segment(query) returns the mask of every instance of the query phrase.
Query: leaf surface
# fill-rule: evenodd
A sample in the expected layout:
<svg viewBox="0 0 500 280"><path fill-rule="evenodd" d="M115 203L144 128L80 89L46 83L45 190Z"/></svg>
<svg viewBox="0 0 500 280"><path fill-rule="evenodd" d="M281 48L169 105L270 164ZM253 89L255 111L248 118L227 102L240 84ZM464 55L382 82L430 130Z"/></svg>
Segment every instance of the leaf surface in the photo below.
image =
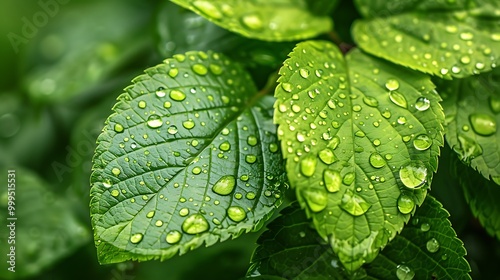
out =
<svg viewBox="0 0 500 280"><path fill-rule="evenodd" d="M311 226L311 222L296 204L291 205L283 210L280 216L268 225L269 230L262 234L258 241L259 246L252 257L251 266L247 274L247 279L345 279L379 279L383 280L400 279L471 279L469 275L470 268L464 257L466 252L462 242L458 239L447 218L449 215L439 202L432 197L428 196L411 221L398 236L394 238L372 263L365 266L351 274L340 265L339 259Z"/></svg>
<svg viewBox="0 0 500 280"><path fill-rule="evenodd" d="M500 71L496 70L492 72L469 78L451 81L438 81L438 89L444 99L443 106L445 110L446 118L446 139L448 143L458 155L461 160L475 169L487 179L491 179L498 185L500 185L500 130L498 126L500 123Z"/></svg>
<svg viewBox="0 0 500 280"><path fill-rule="evenodd" d="M314 14L308 10L307 1L303 0L254 0L248 1L228 0L173 0L171 1L191 10L205 17L216 24L224 28L247 37L267 41L289 41L309 38L330 31L333 25L331 19L326 16L320 16Z"/></svg>
<svg viewBox="0 0 500 280"><path fill-rule="evenodd" d="M278 132L291 185L296 191L299 202L313 219L315 227L324 239L329 239L334 250L347 269L353 270L374 259L379 251L402 229L417 205L423 202L433 173L436 169L439 146L443 144L442 133L443 113L434 86L428 77L368 56L357 50L350 53L345 61L339 50L330 43L318 41L311 41L298 44L280 71L280 85L276 88L275 122L279 124Z"/></svg>
<svg viewBox="0 0 500 280"><path fill-rule="evenodd" d="M353 27L353 35L360 48L369 53L407 67L448 79L455 77L466 77L471 75L489 71L497 66L500 61L500 2L495 0L473 1L455 1L449 2L432 0L424 1L377 1L357 0L356 3L361 13L367 18L356 22Z"/></svg>
<svg viewBox="0 0 500 280"><path fill-rule="evenodd" d="M255 98L256 89L247 73L239 66L218 53L188 52L166 60L161 65L145 70L146 74L137 77L120 97L98 141L91 179L91 213L99 261L103 263L117 262L129 259L147 260L152 259L166 259L178 253L182 254L198 247L204 243L208 246L249 231L259 229L267 218L281 202L283 166L275 134L276 129L272 121L272 97Z"/></svg>

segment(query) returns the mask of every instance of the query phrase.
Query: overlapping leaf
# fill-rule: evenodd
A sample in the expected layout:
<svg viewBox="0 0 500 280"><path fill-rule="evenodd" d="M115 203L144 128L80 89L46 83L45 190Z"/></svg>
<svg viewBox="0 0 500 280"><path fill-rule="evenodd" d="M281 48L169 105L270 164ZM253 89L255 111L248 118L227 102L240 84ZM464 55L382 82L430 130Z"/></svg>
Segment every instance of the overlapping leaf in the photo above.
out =
<svg viewBox="0 0 500 280"><path fill-rule="evenodd" d="M443 94L444 98L443 106L445 110L447 122L447 127L446 140L463 161L474 168L486 178L494 181L498 185L500 185L500 129L497 128L500 123L500 71L496 70L495 71L470 78L438 83L439 92Z"/></svg>
<svg viewBox="0 0 500 280"><path fill-rule="evenodd" d="M443 144L442 133L443 112L429 77L376 59L357 51L350 53L345 62L339 50L330 43L318 41L311 41L298 44L280 71L280 85L276 88L275 122L279 124L278 132L287 166L288 177L297 194L299 201L313 219L315 227L324 239L329 239L334 250L347 268L353 270L374 259L379 251L401 230L416 206L423 202L433 173L436 169L439 146Z"/></svg>
<svg viewBox="0 0 500 280"><path fill-rule="evenodd" d="M252 257L252 264L247 274L247 279L319 279L381 279L385 280L396 279L469 279L470 268L464 257L466 252L462 242L458 239L447 218L449 214L436 199L428 196L411 221L403 230L380 254L374 261L354 273L350 273L340 266L338 258L331 249L311 227L309 221L297 205L293 205L283 210L282 215L276 219L268 226L269 230L263 233L258 241L259 246Z"/></svg>
<svg viewBox="0 0 500 280"><path fill-rule="evenodd" d="M256 88L247 73L238 65L231 62L225 56L215 53L189 52L184 55L178 55L153 68L147 69L145 75L137 77L120 97L98 141L91 180L91 213L100 263L118 262L129 259L166 259L178 253L182 254L203 244L210 245L261 227L265 220L281 202L283 164L276 140L275 127L272 121L272 104L274 99L268 96L255 101Z"/></svg>
<svg viewBox="0 0 500 280"><path fill-rule="evenodd" d="M332 26L332 22L329 17L316 15L308 11L307 0L253 0L249 1L229 0L173 0L171 1L191 10L205 17L220 26L231 31L238 33L246 37L268 41L288 41L309 38L331 30Z"/></svg>
<svg viewBox="0 0 500 280"><path fill-rule="evenodd" d="M421 1L377 1L357 0L356 3L361 13L368 18L356 22L353 27L353 35L360 48L374 55L405 66L445 78L458 77L466 77L471 75L489 71L497 66L500 62L500 2L493 0L474 1L470 3L466 1L439 1L435 0Z"/></svg>

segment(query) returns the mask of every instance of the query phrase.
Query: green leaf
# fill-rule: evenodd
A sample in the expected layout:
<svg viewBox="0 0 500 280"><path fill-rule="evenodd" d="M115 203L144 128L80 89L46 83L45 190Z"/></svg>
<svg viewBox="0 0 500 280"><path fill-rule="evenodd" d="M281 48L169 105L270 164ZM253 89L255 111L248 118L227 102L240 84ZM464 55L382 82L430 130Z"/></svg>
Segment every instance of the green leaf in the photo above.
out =
<svg viewBox="0 0 500 280"><path fill-rule="evenodd" d="M268 41L289 41L309 38L330 31L333 25L331 19L326 16L321 16L315 15L308 10L306 0L256 0L252 1L226 0L173 0L171 1L191 10L203 16L218 25L233 32L240 34L246 37Z"/></svg>
<svg viewBox="0 0 500 280"><path fill-rule="evenodd" d="M111 1L99 2L83 3L72 8L68 7L61 10L61 14L54 18L47 27L41 28L39 33L30 44L26 53L26 62L24 66L26 73L23 77L23 85L29 93L31 100L47 102L57 102L73 98L92 89L117 69L124 66L135 55L149 44L149 40L140 35L147 24L151 11L143 5L132 4L121 1ZM92 15L93 20L88 21L88 15Z"/></svg>
<svg viewBox="0 0 500 280"><path fill-rule="evenodd" d="M374 259L380 249L400 231L414 210L414 206L422 204L437 164L439 146L443 144L442 133L443 112L429 77L368 56L357 50L350 53L345 62L339 50L330 43L318 41L311 41L298 44L280 71L280 85L276 88L275 122L279 124L278 132L287 166L288 177L301 205L313 219L315 227L324 239L329 239L334 250L347 268L353 270Z"/></svg>
<svg viewBox="0 0 500 280"><path fill-rule="evenodd" d="M144 260L155 259L166 259L178 253L183 254L200 246L204 243L208 246L252 230L257 230L281 202L284 169L275 134L276 127L272 122L272 97L259 98L255 96L257 91L249 76L241 67L219 53L190 52L176 55L162 64L146 70L146 74L135 78L132 85L121 95L98 140L91 179L91 214L99 260L102 264L132 259Z"/></svg>
<svg viewBox="0 0 500 280"><path fill-rule="evenodd" d="M0 279L18 279L36 275L72 253L78 248L90 241L90 233L85 225L77 219L75 213L71 211L71 205L65 197L61 197L50 191L47 183L33 173L21 168L14 168L15 172L9 172L5 167L0 167L3 181L7 183L9 178L10 189L6 183L0 191L0 217L4 223L0 237L0 251L4 254L0 267ZM6 269L11 266L7 261L11 246L15 246L15 274ZM6 226L15 223L15 239L9 239L11 229ZM13 202L14 215L10 217L9 201ZM6 220L9 218L18 218L15 220Z"/></svg>
<svg viewBox="0 0 500 280"><path fill-rule="evenodd" d="M496 70L492 72L473 77L451 81L438 81L438 88L444 99L443 106L445 110L447 127L446 138L448 143L459 156L461 160L475 169L487 179L491 179L500 186L500 129L497 128L500 121L500 83L498 82L500 77L500 71Z"/></svg>
<svg viewBox="0 0 500 280"><path fill-rule="evenodd" d="M228 56L234 61L240 62L246 66L255 67L260 65L270 67L274 69L279 67L286 58L287 55L296 44L292 42L270 42L246 38L222 28L199 15L188 10L182 8L167 0L160 10L157 17L157 29L159 36L158 48L164 57L170 57L176 53L183 53L190 50L210 51L221 52Z"/></svg>
<svg viewBox="0 0 500 280"><path fill-rule="evenodd" d="M436 199L428 196L422 205L416 212L411 223L406 226L401 233L394 238L373 262L352 273L347 272L339 263L338 257L333 253L331 249L311 227L310 222L296 204L286 208L282 211L282 215L269 224L269 230L263 233L257 242L259 246L252 257L251 266L247 274L247 279L327 279L439 279L471 279L469 275L470 268L464 257L466 252L462 242L458 239L447 218L449 214Z"/></svg>
<svg viewBox="0 0 500 280"><path fill-rule="evenodd" d="M473 170L457 160L453 163L455 172L454 176L458 178L466 199L474 216L478 218L481 224L491 236L494 236L500 240L500 205L498 201L500 198L500 187L493 182L486 179Z"/></svg>
<svg viewBox="0 0 500 280"><path fill-rule="evenodd" d="M331 14L334 9L339 5L339 0L306 0L307 5L309 10L314 14L321 15L327 15Z"/></svg>
<svg viewBox="0 0 500 280"><path fill-rule="evenodd" d="M446 2L433 0L423 1L378 1L356 0L360 12L369 18L357 21L353 27L353 36L359 47L369 53L407 67L449 79L453 77L466 77L471 75L489 71L497 66L500 61L500 29L498 23L500 19L500 2L493 0L485 0L474 4L463 1Z"/></svg>

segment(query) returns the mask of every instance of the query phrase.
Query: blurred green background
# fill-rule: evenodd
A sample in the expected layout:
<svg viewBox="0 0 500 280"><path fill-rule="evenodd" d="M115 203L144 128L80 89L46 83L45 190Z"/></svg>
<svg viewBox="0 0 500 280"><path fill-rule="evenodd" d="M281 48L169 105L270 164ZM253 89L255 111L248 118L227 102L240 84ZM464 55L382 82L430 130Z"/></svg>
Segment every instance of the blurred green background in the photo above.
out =
<svg viewBox="0 0 500 280"><path fill-rule="evenodd" d="M21 1L1 0L0 5L0 175L2 182L0 192L0 220L7 221L7 169L16 169L16 273L7 272L8 232L2 228L0 239L0 279L164 279L173 280L196 279L238 279L244 276L259 233L254 233L207 248L202 248L164 262L153 261L140 263L130 262L120 264L100 266L97 262L89 216L89 180L92 156L96 139L117 97L134 77L176 52L212 49L226 53L234 59L244 63L260 86L264 85L269 74L279 66L295 43L270 44L240 37L214 26L198 16L180 9L167 1L113 0L106 1L60 0ZM500 243L488 236L471 214L458 185L449 171L449 160L443 159L434 183L441 188L433 188L432 193L450 210L452 223L467 248L473 279L495 279L499 274L498 264L492 263L500 257ZM358 16L351 1L342 1L333 15L338 33L344 42L350 43L350 23ZM446 146L443 157L450 157Z"/></svg>

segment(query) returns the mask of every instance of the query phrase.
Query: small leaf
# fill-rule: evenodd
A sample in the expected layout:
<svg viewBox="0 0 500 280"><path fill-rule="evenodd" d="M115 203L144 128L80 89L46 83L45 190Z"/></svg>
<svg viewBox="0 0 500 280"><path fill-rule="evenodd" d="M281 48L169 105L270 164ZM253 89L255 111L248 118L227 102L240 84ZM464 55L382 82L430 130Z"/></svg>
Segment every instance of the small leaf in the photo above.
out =
<svg viewBox="0 0 500 280"><path fill-rule="evenodd" d="M0 279L18 279L36 275L72 253L77 249L90 241L90 233L86 226L77 219L77 215L71 211L72 207L66 198L58 196L49 190L50 186L35 174L24 169L14 168L16 172L8 171L5 167L0 167L0 171L5 181L9 180L9 189L6 183L0 191L0 217L4 223L0 240L0 249L4 255L0 267ZM15 248L14 265L9 263L11 251L11 246ZM16 269L14 273L7 269L12 266ZM11 216L9 206L15 208ZM8 220L8 218L18 218L15 220Z"/></svg>
<svg viewBox="0 0 500 280"><path fill-rule="evenodd" d="M137 77L121 96L98 141L91 179L91 212L99 261L104 264L131 259L145 260L170 258L177 253L183 254L200 246L204 243L209 246L217 242L237 237L242 233L258 229L280 203L283 189L283 166L272 121L272 108L273 98L268 96L256 101L251 101L257 91L247 72L219 53L189 52L176 55L162 64L146 70L146 74Z"/></svg>
<svg viewBox="0 0 500 280"><path fill-rule="evenodd" d="M466 200L470 207L474 216L478 218L481 224L491 236L493 236L500 240L500 204L497 202L500 197L500 186L497 185L492 181L487 180L476 172L457 160L453 164L455 173L454 176L458 178L463 190Z"/></svg>
<svg viewBox="0 0 500 280"><path fill-rule="evenodd" d="M497 0L487 0L477 5L467 4L463 1L401 1L377 1L357 0L356 3L362 13L369 18L357 21L353 27L353 35L360 48L374 55L407 67L449 79L453 77L466 77L471 75L489 71L497 66L500 62L500 30L498 26L500 6Z"/></svg>
<svg viewBox="0 0 500 280"><path fill-rule="evenodd" d="M247 1L231 0L227 1L215 0L173 0L171 1L191 10L205 17L219 26L247 37L267 41L287 41L305 39L330 31L332 27L332 20L326 16L321 16L315 15L308 10L306 0L267 0Z"/></svg>
<svg viewBox="0 0 500 280"><path fill-rule="evenodd" d="M451 81L438 81L438 88L444 99L443 106L445 110L447 122L447 128L446 139L448 143L459 156L461 160L475 169L487 179L490 179L500 185L500 130L498 127L500 123L500 83L498 82L500 77L500 71L496 70L492 72L469 78Z"/></svg>
<svg viewBox="0 0 500 280"><path fill-rule="evenodd" d="M301 205L313 219L315 227L324 239L329 239L333 248L344 265L350 270L356 270L365 262L370 262L385 245L401 230L415 208L423 202L437 164L439 146L443 144L442 133L443 112L429 77L365 55L359 51L350 52L345 62L339 50L329 43L317 41L310 41L298 44L280 71L280 85L276 88L275 122L279 124L278 132L287 166L288 177ZM420 101L424 102L425 106L420 106Z"/></svg>
<svg viewBox="0 0 500 280"><path fill-rule="evenodd" d="M470 268L464 257L466 252L462 242L458 239L447 218L449 214L436 199L428 196L411 221L403 230L400 235L395 237L371 264L366 265L353 273L348 272L339 264L339 259L311 226L305 214L299 208L297 204L293 204L282 211L281 215L268 225L268 231L264 232L257 242L259 246L252 257L251 266L247 274L247 279L333 279L381 279L385 280L394 279L471 279L469 275Z"/></svg>

